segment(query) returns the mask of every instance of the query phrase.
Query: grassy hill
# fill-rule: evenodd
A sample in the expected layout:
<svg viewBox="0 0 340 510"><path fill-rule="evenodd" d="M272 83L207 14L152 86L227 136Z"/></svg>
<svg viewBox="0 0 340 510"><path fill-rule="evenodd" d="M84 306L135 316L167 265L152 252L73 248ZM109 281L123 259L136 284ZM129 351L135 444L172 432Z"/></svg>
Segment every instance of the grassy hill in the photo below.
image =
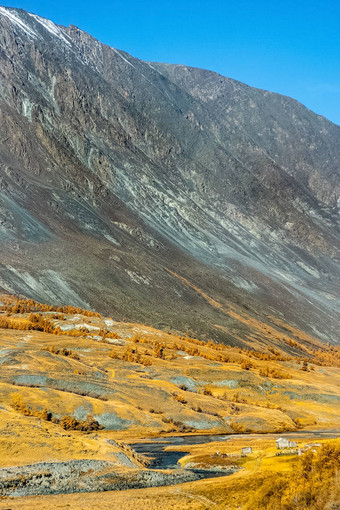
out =
<svg viewBox="0 0 340 510"><path fill-rule="evenodd" d="M161 485L190 481L190 477L156 481L148 468L148 461L126 445L140 438L208 433L241 434L226 446L214 444L190 448L190 454L182 459L180 463L207 467L221 464L221 459L214 457L216 451L234 452L249 443L249 433L282 433L290 431L303 431L301 438L308 437L309 430L340 428L340 369L338 348L320 345L315 339L303 337L286 325L286 334L278 332L277 348L256 346L256 350L242 349L166 333L145 325L120 322L89 311L67 307L51 307L31 301L3 295L1 299L0 327L0 469L22 466L7 472L7 478L13 476L18 491L17 478L27 467L41 463L63 463L63 469L78 469L78 460L96 473L90 485L84 485L83 490L92 491L110 488L108 477L119 477L120 489L133 487L130 477L144 477L139 486L148 486L147 476L152 478L150 485ZM274 458L274 439L264 435L250 440L257 445L259 454ZM253 460L246 460L250 473L258 461L256 455ZM211 481L195 481L194 487L208 487ZM275 333L262 324L263 335ZM237 468L244 467L242 459L235 459ZM63 492L78 492L78 485L74 491L69 486ZM280 459L279 470L285 465L286 459ZM243 471L229 477L244 477Z"/></svg>

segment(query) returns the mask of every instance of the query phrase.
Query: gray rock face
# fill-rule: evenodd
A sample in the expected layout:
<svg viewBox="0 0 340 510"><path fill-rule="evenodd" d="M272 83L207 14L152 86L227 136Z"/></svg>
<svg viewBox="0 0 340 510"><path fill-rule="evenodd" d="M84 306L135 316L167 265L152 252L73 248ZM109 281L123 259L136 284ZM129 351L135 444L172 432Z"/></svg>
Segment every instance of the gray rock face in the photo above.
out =
<svg viewBox="0 0 340 510"><path fill-rule="evenodd" d="M80 459L66 462L46 462L18 467L0 468L0 495L16 497L22 496L79 492L92 492L114 490L120 490L177 484L204 478L204 474L182 471L174 472L170 471L132 470L128 472L122 473L117 470L117 464L99 460Z"/></svg>
<svg viewBox="0 0 340 510"><path fill-rule="evenodd" d="M66 28L21 10L0 7L0 288L51 303L59 302L90 307L118 318L147 322L159 327L170 326L234 343L248 335L247 327L222 311L234 307L266 322L274 315L326 341L337 342L337 291L339 280L337 233L337 201L339 194L339 162L340 128L290 98L253 88L208 71L181 66L143 62L122 51L104 45L74 26Z"/></svg>

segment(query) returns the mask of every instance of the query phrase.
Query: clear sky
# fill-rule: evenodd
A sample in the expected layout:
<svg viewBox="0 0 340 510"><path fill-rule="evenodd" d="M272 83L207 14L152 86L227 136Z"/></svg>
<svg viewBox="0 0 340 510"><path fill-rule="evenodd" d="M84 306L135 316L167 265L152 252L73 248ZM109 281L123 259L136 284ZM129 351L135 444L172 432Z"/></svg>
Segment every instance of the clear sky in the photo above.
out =
<svg viewBox="0 0 340 510"><path fill-rule="evenodd" d="M340 125L340 0L274 0L165 0L132 0L128 1L108 0L84 1L74 0L0 0L2 5L22 8L48 18L57 23L65 25L73 24L90 33L106 44L122 49L144 60L177 63L210 69L253 86L288 95L297 99L317 113Z"/></svg>

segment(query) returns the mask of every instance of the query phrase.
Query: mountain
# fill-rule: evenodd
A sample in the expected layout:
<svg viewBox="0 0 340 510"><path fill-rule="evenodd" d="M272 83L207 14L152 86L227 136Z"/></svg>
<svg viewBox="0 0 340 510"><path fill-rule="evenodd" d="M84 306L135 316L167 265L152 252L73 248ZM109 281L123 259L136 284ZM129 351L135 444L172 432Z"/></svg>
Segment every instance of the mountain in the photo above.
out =
<svg viewBox="0 0 340 510"><path fill-rule="evenodd" d="M324 341L338 342L338 306L339 272L338 219L340 127L310 111L293 99L258 89L205 70L176 65L145 62L103 44L75 26L63 27L23 10L0 7L0 289L50 303L61 303L91 308L104 314L215 339L234 345L251 345L254 341L272 343L272 330L298 329Z"/></svg>

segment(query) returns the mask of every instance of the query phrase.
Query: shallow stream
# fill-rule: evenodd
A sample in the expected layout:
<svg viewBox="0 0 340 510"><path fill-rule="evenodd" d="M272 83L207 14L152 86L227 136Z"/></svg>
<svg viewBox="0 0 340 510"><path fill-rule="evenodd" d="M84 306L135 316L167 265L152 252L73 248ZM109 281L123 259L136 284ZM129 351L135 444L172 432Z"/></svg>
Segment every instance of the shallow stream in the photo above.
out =
<svg viewBox="0 0 340 510"><path fill-rule="evenodd" d="M228 435L224 434L220 435L201 435L181 436L161 437L149 439L145 442L139 442L130 445L135 451L147 457L151 461L150 469L181 469L181 465L177 461L189 453L189 448L186 452L185 446L201 444L203 445L209 443L227 441L234 438L244 437L245 439L269 436L273 438L273 442L282 435L287 438L299 440L303 436L307 441L325 438L333 438L340 437L340 430L330 430L308 431L303 430L281 434L260 434ZM206 477L217 476L224 476L229 473L218 471L205 471ZM172 446L182 446L181 450L171 451L166 449ZM192 470L198 471L202 474L202 470Z"/></svg>

